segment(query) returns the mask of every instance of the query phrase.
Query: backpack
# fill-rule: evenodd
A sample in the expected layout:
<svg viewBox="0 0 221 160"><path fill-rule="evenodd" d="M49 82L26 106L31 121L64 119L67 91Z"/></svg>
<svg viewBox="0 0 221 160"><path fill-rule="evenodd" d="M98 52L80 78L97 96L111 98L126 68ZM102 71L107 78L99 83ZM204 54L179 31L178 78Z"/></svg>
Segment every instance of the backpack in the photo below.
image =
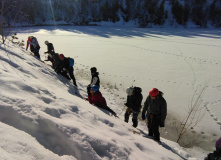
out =
<svg viewBox="0 0 221 160"><path fill-rule="evenodd" d="M141 93L142 91L143 90L139 87L134 87L134 92L137 93Z"/></svg>
<svg viewBox="0 0 221 160"><path fill-rule="evenodd" d="M69 65L70 67L74 66L74 59L70 58L69 59Z"/></svg>

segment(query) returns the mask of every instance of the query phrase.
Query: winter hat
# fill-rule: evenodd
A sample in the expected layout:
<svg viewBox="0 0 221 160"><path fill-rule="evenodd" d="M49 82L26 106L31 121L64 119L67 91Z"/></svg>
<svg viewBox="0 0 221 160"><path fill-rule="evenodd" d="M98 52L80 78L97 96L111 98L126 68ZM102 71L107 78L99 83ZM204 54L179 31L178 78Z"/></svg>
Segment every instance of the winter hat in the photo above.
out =
<svg viewBox="0 0 221 160"><path fill-rule="evenodd" d="M31 42L33 38L33 36L29 36L28 39L29 42Z"/></svg>
<svg viewBox="0 0 221 160"><path fill-rule="evenodd" d="M149 95L152 97L155 97L159 95L159 90L156 88L154 88L149 91Z"/></svg>
<svg viewBox="0 0 221 160"><path fill-rule="evenodd" d="M91 73L95 73L97 70L97 68L95 67L93 67L89 70L91 70Z"/></svg>
<svg viewBox="0 0 221 160"><path fill-rule="evenodd" d="M126 93L129 95L131 95L133 93L134 89L133 87L129 87L126 89Z"/></svg>
<svg viewBox="0 0 221 160"><path fill-rule="evenodd" d="M91 88L94 92L98 92L99 91L99 87L97 85L93 85Z"/></svg>
<svg viewBox="0 0 221 160"><path fill-rule="evenodd" d="M45 41L46 46L49 42L47 41Z"/></svg>
<svg viewBox="0 0 221 160"><path fill-rule="evenodd" d="M62 54L60 54L59 57L60 60L64 60L64 55Z"/></svg>
<svg viewBox="0 0 221 160"><path fill-rule="evenodd" d="M216 149L217 149L221 150L221 138L219 138L216 142Z"/></svg>

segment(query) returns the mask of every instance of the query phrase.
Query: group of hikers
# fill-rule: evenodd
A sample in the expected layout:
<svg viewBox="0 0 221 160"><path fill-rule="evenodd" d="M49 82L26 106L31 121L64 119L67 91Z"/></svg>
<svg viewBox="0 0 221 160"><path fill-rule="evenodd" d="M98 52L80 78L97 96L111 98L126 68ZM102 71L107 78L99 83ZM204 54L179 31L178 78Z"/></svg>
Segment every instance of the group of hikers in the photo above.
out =
<svg viewBox="0 0 221 160"><path fill-rule="evenodd" d="M167 113L167 105L165 100L162 95L164 94L156 88L153 88L149 93L149 95L146 100L142 112L142 118L143 120L147 119L148 123L147 124L149 132L149 136L152 136L156 141L160 141L159 127L164 127ZM54 45L45 40L45 44L49 50L43 53L48 54L46 61L50 61L52 63L52 67L55 71L57 73L62 75L66 78L70 80L72 79L75 86L77 86L75 78L73 73L74 59L66 57L62 54L55 53ZM132 119L133 127L137 128L138 124L138 116L142 108L141 104L143 99L142 93L142 89L139 87L130 87L126 89L127 97L127 101L124 105L128 107L127 108L124 115L124 121L128 123L130 115L132 114ZM109 107L108 107L105 99L100 91L100 81L99 74L96 67L93 67L90 69L91 73L91 82L87 87L87 91L88 97L86 98L89 102L89 103L106 110L110 112L113 116L117 117L117 114ZM36 37L32 36L29 36L27 42L26 51L30 44L30 51L34 53L35 56L40 59L39 51L40 47Z"/></svg>
<svg viewBox="0 0 221 160"><path fill-rule="evenodd" d="M72 80L74 85L77 86L76 80L74 74L74 67L73 69L74 63L74 59L69 57L66 57L62 54L55 53L54 47L52 43L50 43L47 41L45 41L45 45L47 45L47 50L49 50L43 53L48 54L47 59L44 61L49 61L52 63L52 67L57 74L60 74L69 80ZM33 55L35 56L39 59L40 59L40 55L39 53L40 47L36 37L32 36L29 36L27 41L26 50L28 50L29 45L30 47L30 51L35 54Z"/></svg>
<svg viewBox="0 0 221 160"><path fill-rule="evenodd" d="M124 116L124 120L127 124L132 113L132 121L134 129L138 126L138 116L141 111L142 120L147 120L146 125L147 123L148 131L149 131L148 136L153 137L153 140L160 141L160 136L159 127L165 127L165 121L167 113L167 105L166 101L163 97L163 93L156 88L152 88L149 92L149 94L145 100L143 110L141 105L143 98L142 93L142 89L139 87L128 87L126 90L127 96L127 100L124 105L127 107ZM45 41L45 45L47 45L47 51L43 53L48 54L46 61L50 61L55 72L62 75L66 78L70 80L72 79L75 86L77 86L75 78L73 73L74 59L66 57L62 54L55 53L54 47L52 43ZM90 69L91 73L91 81L87 88L87 92L88 96L86 99L89 103L106 110L110 112L113 116L117 117L117 114L109 107L108 107L105 99L100 91L100 81L99 74L96 67L93 67ZM36 38L32 36L28 37L26 49L27 50L30 44L30 49L36 57L40 59L39 51L40 47ZM204 160L216 160L214 159L220 160L221 154L221 137L216 143L216 150L214 153L210 153Z"/></svg>

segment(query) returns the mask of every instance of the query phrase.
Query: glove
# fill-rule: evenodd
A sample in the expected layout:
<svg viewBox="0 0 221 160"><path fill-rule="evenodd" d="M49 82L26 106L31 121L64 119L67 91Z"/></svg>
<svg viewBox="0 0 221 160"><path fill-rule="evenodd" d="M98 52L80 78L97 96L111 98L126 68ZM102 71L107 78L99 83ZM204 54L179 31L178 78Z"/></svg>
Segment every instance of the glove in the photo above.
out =
<svg viewBox="0 0 221 160"><path fill-rule="evenodd" d="M160 123L160 127L165 127L164 123Z"/></svg>
<svg viewBox="0 0 221 160"><path fill-rule="evenodd" d="M145 120L146 116L145 118L145 114L142 114L142 120Z"/></svg>

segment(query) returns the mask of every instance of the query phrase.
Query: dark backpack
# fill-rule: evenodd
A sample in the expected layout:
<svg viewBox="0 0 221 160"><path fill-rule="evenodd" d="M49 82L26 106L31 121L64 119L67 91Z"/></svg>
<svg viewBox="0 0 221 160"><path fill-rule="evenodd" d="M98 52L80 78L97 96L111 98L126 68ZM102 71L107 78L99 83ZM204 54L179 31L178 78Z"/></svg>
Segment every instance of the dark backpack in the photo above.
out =
<svg viewBox="0 0 221 160"><path fill-rule="evenodd" d="M208 157L205 158L205 160L221 160L221 154L219 152L215 151L214 152L209 154Z"/></svg>
<svg viewBox="0 0 221 160"><path fill-rule="evenodd" d="M136 93L141 93L142 91L143 90L139 87L134 87L134 91L136 95Z"/></svg>

